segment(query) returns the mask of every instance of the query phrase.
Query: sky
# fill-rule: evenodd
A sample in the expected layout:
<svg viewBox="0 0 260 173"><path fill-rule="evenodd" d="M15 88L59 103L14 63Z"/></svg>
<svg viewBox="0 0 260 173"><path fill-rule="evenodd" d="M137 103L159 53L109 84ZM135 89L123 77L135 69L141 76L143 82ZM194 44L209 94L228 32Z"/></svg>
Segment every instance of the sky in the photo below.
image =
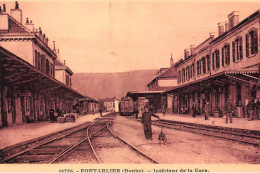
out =
<svg viewBox="0 0 260 173"><path fill-rule="evenodd" d="M260 8L260 0L246 1L232 0L228 2L222 1L181 1L173 0L169 1L163 0L87 0L75 1L67 0L27 1L18 1L20 8L23 12L23 23L28 18L33 21L36 28L41 27L43 31L49 39L49 47L53 47L52 41L55 40L56 48L60 49L62 60L66 59L66 63L74 73L88 73L121 72L144 69L158 69L162 67L169 67L171 54L176 62L184 56L184 49L188 48L192 45L198 45L209 37L209 33L214 32L218 37L217 23L227 21L227 16L233 11L240 11L239 19L241 21ZM10 8L14 8L14 2L2 0L0 4L7 3L7 13Z"/></svg>

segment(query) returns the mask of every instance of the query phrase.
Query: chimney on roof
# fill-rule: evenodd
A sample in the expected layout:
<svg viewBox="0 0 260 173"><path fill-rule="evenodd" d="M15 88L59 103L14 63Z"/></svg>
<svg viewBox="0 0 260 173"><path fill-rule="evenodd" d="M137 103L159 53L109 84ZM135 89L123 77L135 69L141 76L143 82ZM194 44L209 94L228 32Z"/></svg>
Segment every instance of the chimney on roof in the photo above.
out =
<svg viewBox="0 0 260 173"><path fill-rule="evenodd" d="M229 29L229 26L227 21L225 21L225 31L226 33Z"/></svg>
<svg viewBox="0 0 260 173"><path fill-rule="evenodd" d="M195 45L190 45L190 54L193 55L194 55L195 49Z"/></svg>
<svg viewBox="0 0 260 173"><path fill-rule="evenodd" d="M9 25L8 14L3 12L2 13L1 5L0 8L1 9L0 12L0 31L8 31L9 27Z"/></svg>
<svg viewBox="0 0 260 173"><path fill-rule="evenodd" d="M224 22L219 22L218 25L218 32L219 36L223 34L224 32Z"/></svg>
<svg viewBox="0 0 260 173"><path fill-rule="evenodd" d="M210 34L209 32L210 38L214 38L214 32L210 32Z"/></svg>
<svg viewBox="0 0 260 173"><path fill-rule="evenodd" d="M189 49L185 49L184 52L184 59L188 58L190 56L189 51Z"/></svg>
<svg viewBox="0 0 260 173"><path fill-rule="evenodd" d="M66 64L66 60L64 60L64 67Z"/></svg>
<svg viewBox="0 0 260 173"><path fill-rule="evenodd" d="M3 4L3 12L6 12L6 6L7 5Z"/></svg>
<svg viewBox="0 0 260 173"><path fill-rule="evenodd" d="M229 27L229 29L231 29L239 23L239 11L234 11L228 15Z"/></svg>
<svg viewBox="0 0 260 173"><path fill-rule="evenodd" d="M44 42L48 47L48 40L49 42L48 38L47 36Z"/></svg>
<svg viewBox="0 0 260 173"><path fill-rule="evenodd" d="M56 54L57 55L57 59L60 60L61 60L60 57L60 53L58 48Z"/></svg>
<svg viewBox="0 0 260 173"><path fill-rule="evenodd" d="M23 10L19 9L19 5L17 1L15 3L15 9L11 9L10 15L16 20L20 23L22 24L22 11Z"/></svg>
<svg viewBox="0 0 260 173"><path fill-rule="evenodd" d="M19 5L17 1L15 1L15 9L19 9Z"/></svg>
<svg viewBox="0 0 260 173"><path fill-rule="evenodd" d="M171 67L175 66L174 65L174 61L172 55L172 53L171 53L170 66Z"/></svg>
<svg viewBox="0 0 260 173"><path fill-rule="evenodd" d="M39 29L39 35L42 35L42 31L40 26Z"/></svg>
<svg viewBox="0 0 260 173"><path fill-rule="evenodd" d="M53 51L56 51L55 46L55 41L53 41Z"/></svg>
<svg viewBox="0 0 260 173"><path fill-rule="evenodd" d="M32 21L31 19L29 23L29 19L27 18L26 17L26 21L25 26L31 31L29 32L34 32L34 23L33 25Z"/></svg>

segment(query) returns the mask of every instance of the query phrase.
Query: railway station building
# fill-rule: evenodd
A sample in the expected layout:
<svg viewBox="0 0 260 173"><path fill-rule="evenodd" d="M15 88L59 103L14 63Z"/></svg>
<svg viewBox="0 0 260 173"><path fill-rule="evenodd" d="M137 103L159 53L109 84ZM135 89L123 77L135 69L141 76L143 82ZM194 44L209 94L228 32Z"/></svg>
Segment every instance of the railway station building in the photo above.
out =
<svg viewBox="0 0 260 173"><path fill-rule="evenodd" d="M161 68L157 71L156 76L150 83L148 83L146 87L148 91L165 91L170 89L174 86L177 86L177 69L174 63L174 60L171 53L170 63L170 67L168 68ZM167 107L166 112L171 113L172 111L172 103L173 95L170 93L162 93L160 97L161 99L160 106L161 107L157 109L161 109L164 104L166 109ZM156 95L155 93L155 99L157 96Z"/></svg>
<svg viewBox="0 0 260 173"><path fill-rule="evenodd" d="M172 105L173 113L190 113L193 104L195 103L200 113L203 112L205 103L209 101L211 106L211 113L217 117L223 115L223 108L228 98L230 98L232 104L237 107L235 113L237 117L242 117L243 108L249 99L260 97L259 82L260 58L259 54L260 10L258 10L239 23L239 11L234 11L228 15L227 22L218 22L218 37L211 33L208 39L207 39L197 46L192 46L188 49L184 49L184 59L182 59L175 64L177 71L177 85L165 91L164 93L173 95Z"/></svg>
<svg viewBox="0 0 260 173"><path fill-rule="evenodd" d="M22 11L19 7L19 5L16 1L15 8L11 10L10 14L7 13L5 5L3 5L3 10L0 11L0 106L0 127L5 126L9 126L13 124L21 124L25 122L34 122L48 120L49 109L59 109L64 113L71 112L73 103L76 98L86 98L86 96L71 88L71 83L69 79L64 82L55 79L55 62L57 58L57 52L49 47L48 39L41 29L38 30L34 28L34 24L27 18L24 25L22 21ZM74 74L66 67L64 70L70 75Z"/></svg>

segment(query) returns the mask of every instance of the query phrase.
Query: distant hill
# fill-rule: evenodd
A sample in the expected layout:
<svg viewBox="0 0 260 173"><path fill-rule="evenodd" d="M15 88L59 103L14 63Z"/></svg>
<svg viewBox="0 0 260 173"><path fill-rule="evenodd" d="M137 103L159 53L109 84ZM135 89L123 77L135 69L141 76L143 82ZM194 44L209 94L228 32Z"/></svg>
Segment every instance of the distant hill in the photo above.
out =
<svg viewBox="0 0 260 173"><path fill-rule="evenodd" d="M83 94L87 94L87 95L96 99L101 98L110 97L114 97L120 98L124 96L125 96L128 91L140 91L145 90L145 86L155 77L155 74L157 70L137 70L135 71L124 72L116 73L74 73L72 77L72 87Z"/></svg>

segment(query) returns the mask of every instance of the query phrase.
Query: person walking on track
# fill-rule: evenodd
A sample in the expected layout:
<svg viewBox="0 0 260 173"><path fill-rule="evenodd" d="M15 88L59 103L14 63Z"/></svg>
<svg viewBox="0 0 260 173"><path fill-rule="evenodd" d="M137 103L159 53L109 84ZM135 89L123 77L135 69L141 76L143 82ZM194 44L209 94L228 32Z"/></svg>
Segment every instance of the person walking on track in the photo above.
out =
<svg viewBox="0 0 260 173"><path fill-rule="evenodd" d="M230 98L228 98L224 108L226 115L226 123L228 123L228 119L230 119L230 123L232 123L232 115L234 107L231 103L230 100Z"/></svg>
<svg viewBox="0 0 260 173"><path fill-rule="evenodd" d="M209 120L210 108L209 102L206 102L205 106L204 106L205 120Z"/></svg>
<svg viewBox="0 0 260 173"><path fill-rule="evenodd" d="M159 116L158 116L154 114L153 114L151 105L148 110L148 106L145 106L144 111L142 115L141 121L142 125L143 123L144 133L146 140L153 140L152 135L151 120L151 116L155 117L159 119L160 119Z"/></svg>

